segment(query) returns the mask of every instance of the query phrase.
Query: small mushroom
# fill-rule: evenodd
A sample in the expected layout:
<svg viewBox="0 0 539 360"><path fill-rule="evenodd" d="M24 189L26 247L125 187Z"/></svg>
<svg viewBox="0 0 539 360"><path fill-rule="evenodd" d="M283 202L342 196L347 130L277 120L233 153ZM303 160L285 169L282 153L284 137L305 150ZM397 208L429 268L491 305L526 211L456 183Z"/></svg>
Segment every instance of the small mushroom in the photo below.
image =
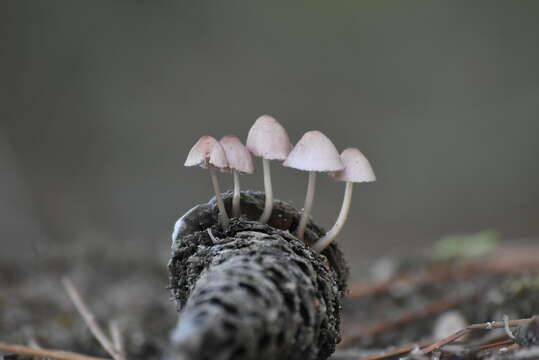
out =
<svg viewBox="0 0 539 360"><path fill-rule="evenodd" d="M221 194L217 177L214 170L216 168L223 170L228 168L228 162L226 156L225 151L219 142L214 138L210 136L202 136L191 149L184 164L185 167L198 166L209 170L219 210L219 216L221 224L227 228L229 221L228 217Z"/></svg>
<svg viewBox="0 0 539 360"><path fill-rule="evenodd" d="M344 169L344 166L334 145L329 138L319 131L308 131L303 136L293 149L283 164L285 166L305 171L309 171L309 178L305 202L302 214L296 235L299 239L303 239L305 230L312 206L315 192L316 172L336 172Z"/></svg>
<svg viewBox="0 0 539 360"><path fill-rule="evenodd" d="M249 151L236 136L229 135L222 138L220 142L225 152L228 162L228 167L232 170L234 179L234 188L232 206L232 212L234 217L239 217L240 213L240 185L239 174L242 173L252 174L254 170L251 154Z"/></svg>
<svg viewBox="0 0 539 360"><path fill-rule="evenodd" d="M255 156L262 157L263 161L264 184L265 194L265 204L264 211L258 220L262 223L267 223L272 213L273 201L273 195L269 160L285 160L292 149L292 145L286 132L282 125L269 115L263 115L257 119L249 131L246 143L247 148Z"/></svg>
<svg viewBox="0 0 539 360"><path fill-rule="evenodd" d="M357 182L374 182L376 178L368 159L356 148L348 148L341 153L340 157L345 166L344 170L338 172L333 176L337 180L346 182L344 198L339 215L333 227L320 239L313 245L313 249L318 252L323 251L327 246L333 242L341 230L347 218L350 207L352 196L353 184Z"/></svg>

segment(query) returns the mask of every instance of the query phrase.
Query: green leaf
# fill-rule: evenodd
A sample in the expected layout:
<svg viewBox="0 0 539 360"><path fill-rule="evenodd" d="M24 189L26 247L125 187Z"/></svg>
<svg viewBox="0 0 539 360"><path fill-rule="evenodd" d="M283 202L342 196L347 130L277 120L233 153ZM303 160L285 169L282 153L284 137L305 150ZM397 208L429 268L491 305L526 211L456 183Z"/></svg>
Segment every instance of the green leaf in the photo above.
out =
<svg viewBox="0 0 539 360"><path fill-rule="evenodd" d="M475 258L483 256L494 250L500 241L500 234L493 230L485 230L478 233L461 235L452 235L444 237L437 242L434 247L434 257L441 260L450 260L462 258L463 259Z"/></svg>

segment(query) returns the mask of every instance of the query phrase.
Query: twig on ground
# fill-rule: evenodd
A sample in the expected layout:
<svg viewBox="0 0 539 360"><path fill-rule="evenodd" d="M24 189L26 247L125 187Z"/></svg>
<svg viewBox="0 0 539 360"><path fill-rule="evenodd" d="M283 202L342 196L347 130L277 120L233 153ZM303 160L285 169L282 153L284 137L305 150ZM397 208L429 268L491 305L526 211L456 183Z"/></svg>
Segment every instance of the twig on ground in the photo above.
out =
<svg viewBox="0 0 539 360"><path fill-rule="evenodd" d="M44 357L57 360L111 360L109 359L88 356L71 352L67 352L55 350L39 349L21 345L2 343L0 343L0 351L29 356L38 357Z"/></svg>
<svg viewBox="0 0 539 360"><path fill-rule="evenodd" d="M126 360L124 356L116 349L114 345L96 321L94 316L85 303L80 294L69 278L63 278L63 284L70 298L93 335L105 350L116 360Z"/></svg>
<svg viewBox="0 0 539 360"><path fill-rule="evenodd" d="M423 342L415 343L402 346L396 348L382 353L366 357L359 358L356 360L381 360L386 358L393 357L407 353L411 352L417 347L421 348L429 345L433 343L432 341L425 341Z"/></svg>
<svg viewBox="0 0 539 360"><path fill-rule="evenodd" d="M380 360L408 353L412 351L417 347L422 348L422 353L427 354L451 343L466 334L477 329L489 330L497 328L512 327L517 326L521 324L530 322L532 319L519 319L517 320L510 320L499 322L489 322L469 325L468 327L464 328L445 338L435 342L427 341L405 345L383 353L357 359L358 360ZM512 351L518 348L518 344L514 344L513 340L504 340L489 344L483 345L476 348L476 350L485 350L497 347L507 346L506 351Z"/></svg>
<svg viewBox="0 0 539 360"><path fill-rule="evenodd" d="M532 319L517 319L519 320L514 320L506 321L490 322L475 324L470 325L460 330L445 338L440 340L425 348L422 351L423 354L427 354L444 346L456 340L466 334L474 330L481 329L485 330L489 330L497 328L503 328L506 326L514 327L525 323L529 323Z"/></svg>
<svg viewBox="0 0 539 360"><path fill-rule="evenodd" d="M121 332L120 329L118 322L113 320L109 323L109 327L114 347L122 357L124 360L126 357L126 352L125 350L123 337Z"/></svg>
<svg viewBox="0 0 539 360"><path fill-rule="evenodd" d="M479 292L470 295L461 297L451 300L443 300L430 303L420 310L407 312L394 319L373 324L363 329L353 329L343 335L342 340L338 347L346 346L364 337L374 336L399 327L404 326L424 317L434 315L455 307L461 304L472 300L478 296Z"/></svg>
<svg viewBox="0 0 539 360"><path fill-rule="evenodd" d="M500 341L489 344L483 345L476 348L476 350L485 350L497 347L499 347L513 344L513 341L511 340L503 340L505 341Z"/></svg>
<svg viewBox="0 0 539 360"><path fill-rule="evenodd" d="M427 283L446 281L458 278L466 279L483 274L491 274L529 270L535 270L539 269L539 262L536 257L538 252L536 247L531 249L525 249L520 252L513 251L509 256L494 256L489 260L483 262L467 263L459 265L451 264L438 265L430 267L427 271L403 273L385 280L363 284L354 284L350 286L348 298L353 299L385 292L394 284L400 282L404 282L414 285L429 284Z"/></svg>
<svg viewBox="0 0 539 360"><path fill-rule="evenodd" d="M512 344L505 348L502 348L499 351L503 351L501 350L503 349L504 352L512 352L520 349L522 347L518 344Z"/></svg>
<svg viewBox="0 0 539 360"><path fill-rule="evenodd" d="M503 315L504 327L504 329L507 335L510 339L515 340L516 338L510 328L509 323L509 318L507 315Z"/></svg>
<svg viewBox="0 0 539 360"><path fill-rule="evenodd" d="M211 230L211 228L207 228L207 232L214 243L217 243L218 241L213 234Z"/></svg>

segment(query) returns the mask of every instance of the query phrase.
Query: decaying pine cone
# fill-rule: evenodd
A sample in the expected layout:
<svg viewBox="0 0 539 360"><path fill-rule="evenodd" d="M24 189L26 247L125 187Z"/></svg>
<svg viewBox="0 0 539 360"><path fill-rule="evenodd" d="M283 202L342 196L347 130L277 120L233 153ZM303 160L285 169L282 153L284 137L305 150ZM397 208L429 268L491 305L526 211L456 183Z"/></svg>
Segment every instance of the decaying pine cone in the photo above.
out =
<svg viewBox="0 0 539 360"><path fill-rule="evenodd" d="M180 358L192 360L291 359L326 359L334 352L335 346L340 340L339 325L347 271L342 254L335 244L330 246L320 255L291 234L299 222L300 212L285 202L275 201L273 213L268 226L256 221L264 208L264 194L257 192L243 192L241 206L243 217L231 220L229 229L222 229L217 222L217 207L214 200L191 209L176 224L173 236L173 253L169 265L170 289L181 313L179 323L172 336ZM316 225L310 224L305 236L307 242L311 243L324 233ZM231 193L223 195L230 209Z"/></svg>

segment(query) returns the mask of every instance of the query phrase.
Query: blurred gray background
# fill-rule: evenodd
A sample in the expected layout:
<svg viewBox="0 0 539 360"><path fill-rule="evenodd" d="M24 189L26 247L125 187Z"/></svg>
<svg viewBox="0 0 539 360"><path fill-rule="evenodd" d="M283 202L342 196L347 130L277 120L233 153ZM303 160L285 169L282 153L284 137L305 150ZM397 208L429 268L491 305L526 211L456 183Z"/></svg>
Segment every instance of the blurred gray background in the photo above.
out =
<svg viewBox="0 0 539 360"><path fill-rule="evenodd" d="M539 1L372 1L3 1L0 7L1 54L0 119L0 252L33 256L40 248L59 253L67 243L84 249L98 244L164 258L168 255L172 225L183 212L212 196L209 175L201 169L182 167L187 153L199 136L237 134L243 141L250 126L259 115L270 113L286 127L292 140L297 141L306 130L319 129L329 136L340 150L357 145L370 159L379 181L356 187L350 219L340 239L350 260L418 251L445 234L497 229L506 239L539 236ZM330 228L338 213L344 186L320 175L313 216L322 225ZM302 206L308 176L273 163L275 196ZM258 173L243 177L244 188L262 189L261 164L257 162ZM231 175L221 174L222 188L231 187Z"/></svg>

